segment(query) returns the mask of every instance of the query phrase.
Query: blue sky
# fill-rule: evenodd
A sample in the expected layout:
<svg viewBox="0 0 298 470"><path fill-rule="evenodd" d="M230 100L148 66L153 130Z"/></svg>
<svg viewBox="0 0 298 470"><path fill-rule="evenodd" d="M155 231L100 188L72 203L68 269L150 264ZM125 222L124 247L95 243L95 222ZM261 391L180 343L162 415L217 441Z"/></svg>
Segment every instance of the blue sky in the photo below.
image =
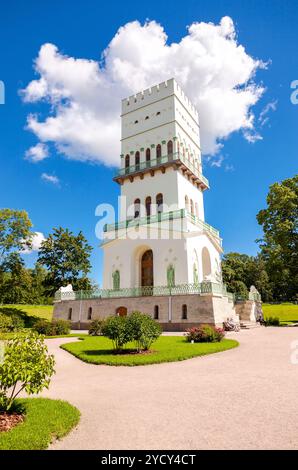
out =
<svg viewBox="0 0 298 470"><path fill-rule="evenodd" d="M228 15L233 19L239 42L253 58L269 62L266 69L257 70L255 81L267 88L261 98L252 109L257 119L268 103L275 103L275 109L267 112L268 121L257 129L263 139L250 144L240 132L234 132L224 142L218 156L204 163L204 173L210 181L211 189L205 195L206 220L220 230L226 252L233 251L255 254L257 250L256 240L261 234L255 215L264 205L269 185L297 173L297 154L298 134L297 129L298 107L290 103L291 82L298 79L298 58L297 54L298 32L298 4L295 0L223 1L175 1L171 3L153 0L145 3L132 1L104 3L90 0L40 2L31 0L26 2L13 0L0 8L0 78L6 86L6 103L0 106L0 149L1 167L0 206L27 210L36 230L46 235L56 226L68 227L75 232L82 230L94 248L92 259L92 277L101 283L102 254L94 231L97 220L94 213L96 206L102 202L109 202L116 205L119 188L112 180L115 169L98 163L74 160L63 156L51 144L49 157L35 164L24 158L25 152L39 141L34 134L25 129L27 116L30 112L48 113L48 105L41 103L24 103L18 92L37 77L33 69L33 63L42 45L49 42L55 44L61 53L78 58L97 60L115 35L119 27L134 20L144 23L146 19L154 20L163 26L168 36L168 43L179 42L186 33L186 26L194 22L219 22L222 17ZM42 174L56 176L61 183L55 185L41 178ZM36 255L26 255L25 259L30 266ZM221 166L214 166L214 162L224 158ZM113 137L119 141L120 134Z"/></svg>

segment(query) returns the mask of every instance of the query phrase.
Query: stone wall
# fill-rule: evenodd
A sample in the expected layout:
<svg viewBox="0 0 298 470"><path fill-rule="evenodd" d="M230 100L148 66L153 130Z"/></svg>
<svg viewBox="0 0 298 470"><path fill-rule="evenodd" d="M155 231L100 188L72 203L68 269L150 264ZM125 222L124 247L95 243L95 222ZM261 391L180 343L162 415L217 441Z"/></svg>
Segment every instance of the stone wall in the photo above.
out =
<svg viewBox="0 0 298 470"><path fill-rule="evenodd" d="M165 296L123 297L122 298L77 300L68 300L56 302L54 306L54 318L71 319L73 329L86 329L91 320L99 318L104 318L111 315L116 314L119 307L125 307L128 315L133 311L138 310L155 318L158 310L158 320L166 331L183 331L189 327L205 323L222 326L222 322L231 317L238 319L234 309L233 302L228 301L226 297L211 295L189 295ZM187 318L183 319L183 314L187 313Z"/></svg>
<svg viewBox="0 0 298 470"><path fill-rule="evenodd" d="M235 304L235 310L239 317L241 321L256 322L257 318L262 312L262 302L260 301L247 300L245 301L237 301Z"/></svg>

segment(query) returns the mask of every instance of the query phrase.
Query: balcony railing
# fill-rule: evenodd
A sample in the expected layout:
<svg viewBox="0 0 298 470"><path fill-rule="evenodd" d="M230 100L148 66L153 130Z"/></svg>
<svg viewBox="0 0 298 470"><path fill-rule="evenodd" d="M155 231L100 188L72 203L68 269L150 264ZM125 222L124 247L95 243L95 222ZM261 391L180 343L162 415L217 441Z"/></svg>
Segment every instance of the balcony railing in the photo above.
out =
<svg viewBox="0 0 298 470"><path fill-rule="evenodd" d="M152 296L165 296L188 295L196 295L213 294L228 297L231 301L233 298L233 294L228 293L224 284L207 281L196 284L182 284L170 287L166 286L150 286L131 288L124 288L116 290L110 289L98 289L91 291L75 291L63 292L57 291L55 295L55 301L72 300L77 300L115 298L133 297Z"/></svg>
<svg viewBox="0 0 298 470"><path fill-rule="evenodd" d="M197 217L188 212L186 209L179 209L179 210L167 212L162 212L149 216L122 221L114 224L106 224L103 229L104 232L113 232L134 227L136 227L167 221L187 218L189 220L197 227L201 229L202 231L206 231L213 235L218 241L221 245L221 240L220 236L219 231L207 223L201 220Z"/></svg>
<svg viewBox="0 0 298 470"><path fill-rule="evenodd" d="M163 165L173 162L180 164L184 164L205 186L209 188L209 183L208 179L204 177L197 167L187 158L180 152L175 153L166 155L147 161L140 162L134 165L133 165L119 169L115 177L116 178L123 177L134 174L139 172L143 172L144 170L157 168Z"/></svg>

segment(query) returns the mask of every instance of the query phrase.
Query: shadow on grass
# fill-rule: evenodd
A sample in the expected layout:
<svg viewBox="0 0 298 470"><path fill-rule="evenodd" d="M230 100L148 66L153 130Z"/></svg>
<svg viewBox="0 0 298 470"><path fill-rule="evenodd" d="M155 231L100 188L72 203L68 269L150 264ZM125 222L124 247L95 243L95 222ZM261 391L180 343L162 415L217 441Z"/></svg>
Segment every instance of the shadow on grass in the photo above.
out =
<svg viewBox="0 0 298 470"><path fill-rule="evenodd" d="M18 308L12 307L0 307L0 314L2 314L6 316L14 318L18 318L24 322L25 329L26 328L32 328L39 319L38 317L28 315L27 312L24 311Z"/></svg>
<svg viewBox="0 0 298 470"><path fill-rule="evenodd" d="M87 356L119 356L136 355L140 354L141 355L136 349L124 349L121 351L115 351L112 349L99 349L101 350L96 349L92 350L93 349L90 349L86 351L80 351Z"/></svg>

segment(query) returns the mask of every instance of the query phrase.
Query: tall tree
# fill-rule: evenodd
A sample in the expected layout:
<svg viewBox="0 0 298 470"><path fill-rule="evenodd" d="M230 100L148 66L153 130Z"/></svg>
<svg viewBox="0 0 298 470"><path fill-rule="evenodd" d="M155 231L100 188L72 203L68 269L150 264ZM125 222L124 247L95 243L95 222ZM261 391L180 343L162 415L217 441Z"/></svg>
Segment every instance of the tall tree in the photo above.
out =
<svg viewBox="0 0 298 470"><path fill-rule="evenodd" d="M60 228L53 228L53 233L49 235L47 239L43 241L39 253L38 262L47 267L48 271L45 281L48 294L53 295L57 289L71 283L76 290L78 284L88 288L86 281L81 280L87 279L87 275L91 269L90 256L92 248L88 243L81 231L76 235L67 229Z"/></svg>
<svg viewBox="0 0 298 470"><path fill-rule="evenodd" d="M257 215L258 222L263 228L264 236L262 240L259 240L262 254L266 262L266 268L272 284L273 292L274 297L283 300L292 300L298 297L298 175L278 183L271 185L269 191L267 198L267 208L260 211Z"/></svg>
<svg viewBox="0 0 298 470"><path fill-rule="evenodd" d="M32 224L26 211L5 208L0 210L0 268L4 262L7 256L14 251L20 251L26 248L31 248L32 238L33 234L31 231Z"/></svg>

